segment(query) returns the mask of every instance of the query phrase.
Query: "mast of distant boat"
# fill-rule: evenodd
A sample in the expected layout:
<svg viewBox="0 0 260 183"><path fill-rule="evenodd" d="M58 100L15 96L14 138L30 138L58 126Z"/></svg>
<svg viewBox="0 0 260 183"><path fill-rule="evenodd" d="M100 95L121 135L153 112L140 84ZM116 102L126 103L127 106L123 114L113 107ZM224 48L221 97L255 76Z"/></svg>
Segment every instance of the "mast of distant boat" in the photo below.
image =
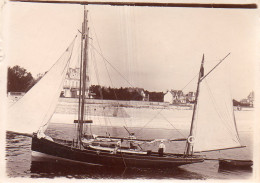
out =
<svg viewBox="0 0 260 183"><path fill-rule="evenodd" d="M185 146L187 146L186 153L187 155L191 155L193 154L193 150L194 136L193 137L194 133L194 121L197 105L197 100L198 98L200 85L201 79L204 75L204 66L203 68L204 62L204 53L203 55L200 69L197 85L197 87L195 100L193 112L191 125L190 129L190 133L187 141L187 145Z"/></svg>

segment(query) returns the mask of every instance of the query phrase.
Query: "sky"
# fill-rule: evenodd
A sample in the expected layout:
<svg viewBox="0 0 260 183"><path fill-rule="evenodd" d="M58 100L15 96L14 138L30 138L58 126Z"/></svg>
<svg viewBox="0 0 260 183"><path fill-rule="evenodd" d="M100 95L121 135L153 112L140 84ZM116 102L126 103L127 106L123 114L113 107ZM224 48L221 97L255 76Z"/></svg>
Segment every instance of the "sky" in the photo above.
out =
<svg viewBox="0 0 260 183"><path fill-rule="evenodd" d="M180 90L184 88L184 92L195 91L198 73L203 53L205 56L205 73L209 70L230 52L224 63L228 68L227 78L230 82L232 96L238 100L246 97L254 89L256 80L256 64L257 10L251 9L223 9L189 8L138 7L96 6L86 6L89 11L90 42L89 55L90 59L89 70L91 78L91 84L98 84L115 87L127 87L131 86L144 88L150 91L164 91L174 89ZM79 32L83 18L83 6L79 5L28 3L8 2L4 10L4 29L3 33L6 53L5 58L9 66L20 65L35 76L48 70L53 65L66 49L74 38ZM79 46L79 38L75 44L72 68L77 63ZM121 73L128 82L121 78L119 74L107 64L105 65L100 53ZM190 84L186 86L194 76L195 78ZM96 71L99 76L97 80Z"/></svg>

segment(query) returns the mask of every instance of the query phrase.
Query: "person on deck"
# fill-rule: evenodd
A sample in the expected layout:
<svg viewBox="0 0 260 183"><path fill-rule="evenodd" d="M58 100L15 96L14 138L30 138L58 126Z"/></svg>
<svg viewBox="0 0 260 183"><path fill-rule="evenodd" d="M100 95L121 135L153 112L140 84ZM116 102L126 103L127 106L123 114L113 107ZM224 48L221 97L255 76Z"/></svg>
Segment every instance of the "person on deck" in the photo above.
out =
<svg viewBox="0 0 260 183"><path fill-rule="evenodd" d="M130 133L129 137L127 137L131 140L129 141L130 143L130 149L137 149L137 146L135 145L133 140L137 139L136 138L134 135L136 134L134 133Z"/></svg>
<svg viewBox="0 0 260 183"><path fill-rule="evenodd" d="M121 139L121 140L117 142L115 148L113 152L113 154L117 154L115 153L117 152L120 147L121 149L121 145L123 141L123 139Z"/></svg>
<svg viewBox="0 0 260 183"><path fill-rule="evenodd" d="M163 157L164 152L166 149L165 145L162 140L161 143L160 142L158 152L160 157Z"/></svg>

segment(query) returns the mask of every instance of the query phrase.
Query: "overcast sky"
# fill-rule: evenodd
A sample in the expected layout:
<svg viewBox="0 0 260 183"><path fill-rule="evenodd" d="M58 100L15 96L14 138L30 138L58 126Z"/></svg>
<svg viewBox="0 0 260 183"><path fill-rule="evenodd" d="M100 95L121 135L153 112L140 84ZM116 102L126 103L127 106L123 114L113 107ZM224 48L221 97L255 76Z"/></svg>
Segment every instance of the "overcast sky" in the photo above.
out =
<svg viewBox="0 0 260 183"><path fill-rule="evenodd" d="M88 6L91 36L94 47L99 50L98 41L105 58L117 68L133 86L140 87L152 91L165 91L169 89L181 89L198 73L203 53L205 56L205 72L230 52L231 54L225 61L229 69L228 78L231 83L233 98L240 99L246 97L250 91L254 90L256 54L256 32L257 10L247 9L216 9L194 8L169 8L147 7L121 7L99 6ZM48 70L68 46L81 27L83 16L83 6L76 5L29 3L10 3L5 7L4 32L4 40L6 44L6 58L9 66L19 65L25 68L35 76ZM113 83L111 84L101 57L95 52L95 59L90 60L97 63L101 85L118 87L123 86L129 86L111 67L107 65ZM97 84L97 80L94 76L94 65L90 64L89 69L91 73L92 84ZM184 91L195 91L197 77ZM75 50L79 47L76 41Z"/></svg>

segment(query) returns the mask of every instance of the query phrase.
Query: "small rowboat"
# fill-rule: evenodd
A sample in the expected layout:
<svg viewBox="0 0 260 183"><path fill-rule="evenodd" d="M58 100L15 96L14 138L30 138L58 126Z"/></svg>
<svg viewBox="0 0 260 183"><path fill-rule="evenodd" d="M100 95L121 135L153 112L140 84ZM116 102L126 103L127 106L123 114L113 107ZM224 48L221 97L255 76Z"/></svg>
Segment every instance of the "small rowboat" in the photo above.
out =
<svg viewBox="0 0 260 183"><path fill-rule="evenodd" d="M242 160L226 159L219 159L219 167L230 167L245 168L249 168L253 165L253 161L251 160Z"/></svg>

